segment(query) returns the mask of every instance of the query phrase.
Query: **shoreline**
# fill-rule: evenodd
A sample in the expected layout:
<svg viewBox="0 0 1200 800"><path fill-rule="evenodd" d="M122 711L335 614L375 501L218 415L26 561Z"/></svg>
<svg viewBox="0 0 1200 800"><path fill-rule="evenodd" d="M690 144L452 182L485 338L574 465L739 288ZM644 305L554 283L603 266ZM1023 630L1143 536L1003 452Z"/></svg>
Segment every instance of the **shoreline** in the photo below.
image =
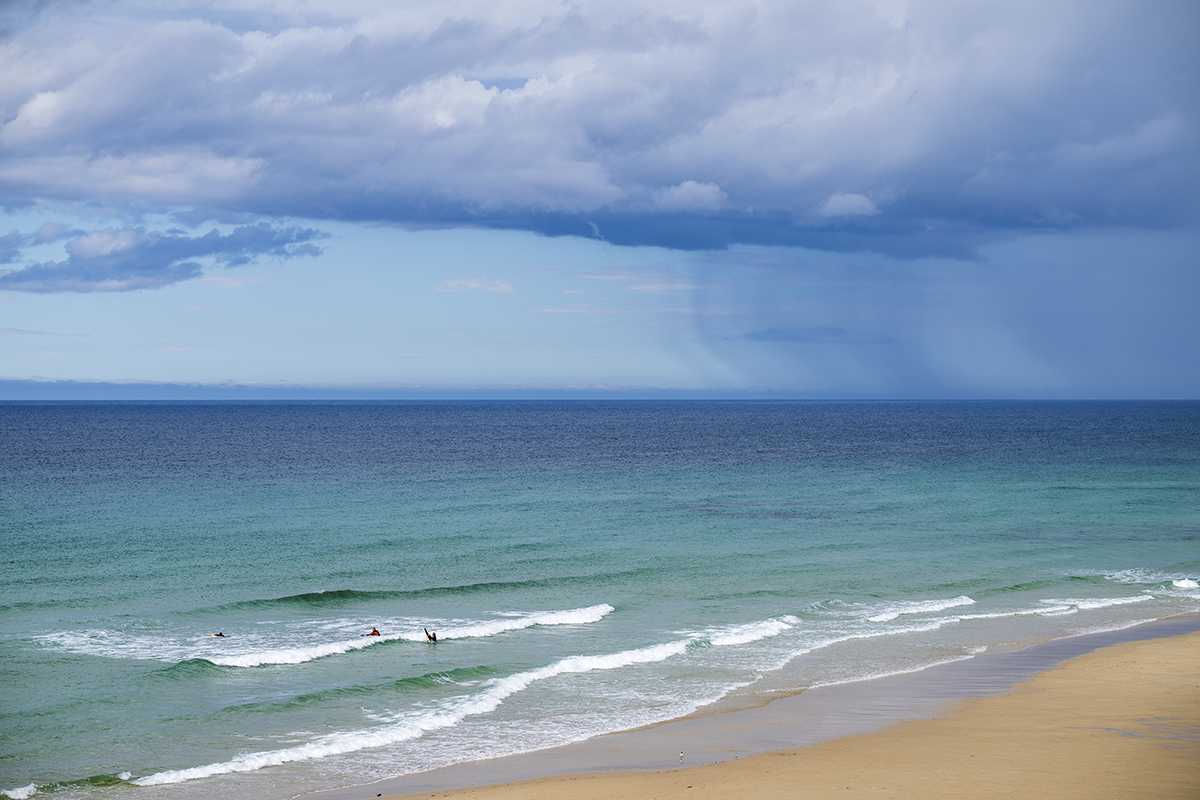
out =
<svg viewBox="0 0 1200 800"><path fill-rule="evenodd" d="M686 768L714 769L774 754L811 751L815 746L855 740L917 721L938 721L955 714L960 705L977 700L1008 696L1036 678L1056 672L1064 662L1132 643L1191 638L1200 641L1200 614L1143 623L1120 629L1045 641L1021 649L991 652L906 673L811 688L795 693L738 696L721 700L684 717L633 730L617 732L545 750L462 764L370 783L298 795L307 800L366 800L370 798L470 792L479 797L500 797L505 784L563 780L565 776L667 775L680 772L680 751Z"/></svg>

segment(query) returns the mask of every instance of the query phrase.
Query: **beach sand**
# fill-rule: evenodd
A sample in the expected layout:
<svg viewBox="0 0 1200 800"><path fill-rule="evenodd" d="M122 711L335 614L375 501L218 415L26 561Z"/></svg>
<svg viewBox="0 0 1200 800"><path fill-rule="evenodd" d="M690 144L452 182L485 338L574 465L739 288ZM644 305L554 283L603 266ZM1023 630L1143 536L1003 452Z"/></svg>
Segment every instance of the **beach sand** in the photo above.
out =
<svg viewBox="0 0 1200 800"><path fill-rule="evenodd" d="M845 737L802 748L749 756L733 761L675 770L606 772L549 777L512 783L411 795L407 798L470 798L474 800L642 800L672 798L1082 798L1088 799L1145 797L1185 800L1200 798L1200 632L1187 635L1115 645L1075 658L1036 676L1004 694L960 701L942 718L901 722L878 732Z"/></svg>

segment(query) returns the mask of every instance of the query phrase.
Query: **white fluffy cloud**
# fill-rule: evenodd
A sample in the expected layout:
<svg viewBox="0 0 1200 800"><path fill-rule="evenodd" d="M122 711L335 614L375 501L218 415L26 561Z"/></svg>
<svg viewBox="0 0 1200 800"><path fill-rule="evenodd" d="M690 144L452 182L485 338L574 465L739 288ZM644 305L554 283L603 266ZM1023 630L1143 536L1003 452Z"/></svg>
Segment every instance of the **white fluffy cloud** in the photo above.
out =
<svg viewBox="0 0 1200 800"><path fill-rule="evenodd" d="M64 200L202 207L310 217L488 225L587 235L597 223L609 240L704 248L740 241L905 249L900 240L942 227L960 232L1067 225L1191 225L1197 212L1197 5L1186 2L994 3L780 0L569 3L556 0L406 4L321 0L292 4L257 2L117 2L102 4L12 4L0 50L0 203Z"/></svg>

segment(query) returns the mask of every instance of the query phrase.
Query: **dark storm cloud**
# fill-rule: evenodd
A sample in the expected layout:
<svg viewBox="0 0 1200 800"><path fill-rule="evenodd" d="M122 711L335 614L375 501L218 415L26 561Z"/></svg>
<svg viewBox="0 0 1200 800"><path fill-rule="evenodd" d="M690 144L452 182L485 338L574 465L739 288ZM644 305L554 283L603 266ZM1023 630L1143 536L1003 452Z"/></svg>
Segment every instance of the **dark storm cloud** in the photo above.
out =
<svg viewBox="0 0 1200 800"><path fill-rule="evenodd" d="M308 2L295 9L237 2L79 5L70 15L47 8L13 25L0 51L0 202L17 206L39 200L127 201L164 207L196 206L234 213L517 228L550 234L601 235L610 242L696 249L745 242L893 253L967 255L996 232L1116 226L1158 228L1194 225L1197 214L1197 42L1200 7L1190 2L838 2L694 2L369 4Z"/></svg>
<svg viewBox="0 0 1200 800"><path fill-rule="evenodd" d="M261 256L294 257L321 253L320 248L311 241L326 235L313 229L274 227L266 223L238 227L226 235L214 230L200 236L191 237L175 232L148 231L143 228L86 232L75 231L66 246L68 257L62 261L50 261L0 273L0 290L42 293L65 292L125 291L161 287L200 276L204 269L203 261L223 267L242 266ZM34 240L37 236L24 236L24 240Z"/></svg>

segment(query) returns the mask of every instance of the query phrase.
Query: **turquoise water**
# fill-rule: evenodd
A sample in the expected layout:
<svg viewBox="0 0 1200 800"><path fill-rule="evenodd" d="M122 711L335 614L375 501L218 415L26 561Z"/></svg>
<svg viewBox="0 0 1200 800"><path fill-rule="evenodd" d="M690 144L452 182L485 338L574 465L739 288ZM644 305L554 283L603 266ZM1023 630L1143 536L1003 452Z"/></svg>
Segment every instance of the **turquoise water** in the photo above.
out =
<svg viewBox="0 0 1200 800"><path fill-rule="evenodd" d="M1200 611L1200 404L1196 403L576 403L0 404L0 515L7 574L0 592L0 667L6 699L0 712L0 787L11 797L104 798L278 797L549 746L683 715L726 695L843 681L907 670L1008 646Z"/></svg>

